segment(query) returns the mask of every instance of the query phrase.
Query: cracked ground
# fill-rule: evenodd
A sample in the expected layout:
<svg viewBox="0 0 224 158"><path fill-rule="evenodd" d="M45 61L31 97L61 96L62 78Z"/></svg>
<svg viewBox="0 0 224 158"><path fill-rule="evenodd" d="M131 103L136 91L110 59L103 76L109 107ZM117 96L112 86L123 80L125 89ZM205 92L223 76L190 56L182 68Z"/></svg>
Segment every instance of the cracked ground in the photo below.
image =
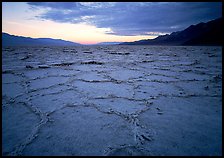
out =
<svg viewBox="0 0 224 158"><path fill-rule="evenodd" d="M181 155L210 155L222 155L222 47L142 46L79 46L77 47L10 47L2 48L2 155L122 155Z"/></svg>

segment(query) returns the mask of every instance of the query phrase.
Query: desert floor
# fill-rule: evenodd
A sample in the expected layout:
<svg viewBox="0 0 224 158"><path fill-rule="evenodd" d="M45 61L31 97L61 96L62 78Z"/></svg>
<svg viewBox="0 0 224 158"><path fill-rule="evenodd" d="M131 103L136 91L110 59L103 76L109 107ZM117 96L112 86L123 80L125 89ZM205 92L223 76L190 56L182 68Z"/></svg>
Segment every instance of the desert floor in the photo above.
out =
<svg viewBox="0 0 224 158"><path fill-rule="evenodd" d="M2 140L2 155L159 155L222 155L222 47L216 47L146 46L80 46L76 47L18 47L2 48Z"/></svg>

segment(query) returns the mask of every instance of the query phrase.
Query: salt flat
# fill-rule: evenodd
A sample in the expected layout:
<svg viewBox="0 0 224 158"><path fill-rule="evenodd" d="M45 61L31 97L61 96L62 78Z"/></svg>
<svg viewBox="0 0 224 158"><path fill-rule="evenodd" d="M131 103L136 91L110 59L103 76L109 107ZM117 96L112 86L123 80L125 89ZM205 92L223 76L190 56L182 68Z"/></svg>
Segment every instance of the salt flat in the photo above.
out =
<svg viewBox="0 0 224 158"><path fill-rule="evenodd" d="M222 154L222 47L176 46L78 46L76 47L12 47L2 48L2 155L135 155L183 155L187 156L200 155L218 156Z"/></svg>

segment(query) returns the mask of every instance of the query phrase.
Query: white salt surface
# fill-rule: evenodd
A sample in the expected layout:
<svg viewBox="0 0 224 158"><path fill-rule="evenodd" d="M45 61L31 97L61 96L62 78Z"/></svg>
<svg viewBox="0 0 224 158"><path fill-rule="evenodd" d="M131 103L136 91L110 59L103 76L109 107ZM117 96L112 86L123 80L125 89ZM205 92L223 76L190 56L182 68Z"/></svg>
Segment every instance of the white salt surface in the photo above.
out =
<svg viewBox="0 0 224 158"><path fill-rule="evenodd" d="M24 47L2 48L2 139L2 156L23 155L39 156L48 155L78 156L93 155L116 155L161 156L222 156L222 47L203 47L127 46L79 46L77 47Z"/></svg>

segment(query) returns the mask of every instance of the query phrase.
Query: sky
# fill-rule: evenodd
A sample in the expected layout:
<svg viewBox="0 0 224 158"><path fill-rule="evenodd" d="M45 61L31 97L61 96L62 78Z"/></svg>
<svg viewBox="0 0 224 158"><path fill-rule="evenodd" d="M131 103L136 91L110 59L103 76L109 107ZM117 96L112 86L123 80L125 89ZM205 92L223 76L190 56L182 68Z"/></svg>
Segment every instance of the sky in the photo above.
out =
<svg viewBox="0 0 224 158"><path fill-rule="evenodd" d="M173 32L182 30L193 24L210 21L211 20L222 17L222 2L2 2L2 31L10 34L35 38L50 38L67 40L83 44L95 44L101 42L128 42L146 39L152 39L157 37L160 35L169 34Z"/></svg>

